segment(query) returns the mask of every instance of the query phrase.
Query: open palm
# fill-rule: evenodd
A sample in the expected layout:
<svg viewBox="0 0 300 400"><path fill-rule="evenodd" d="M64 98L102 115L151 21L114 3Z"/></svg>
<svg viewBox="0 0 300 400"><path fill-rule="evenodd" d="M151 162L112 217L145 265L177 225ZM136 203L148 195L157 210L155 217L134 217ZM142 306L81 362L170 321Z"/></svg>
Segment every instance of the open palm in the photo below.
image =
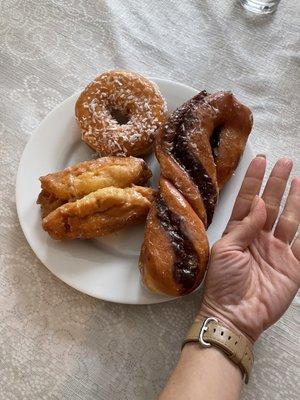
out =
<svg viewBox="0 0 300 400"><path fill-rule="evenodd" d="M254 342L264 330L278 320L287 308L296 294L300 284L300 238L294 239L300 220L300 178L295 178L292 182L284 209L274 229L282 198L293 163L288 159L280 159L273 168L261 198L258 197L266 167L266 161L264 157L258 155L252 162L249 167L234 207L230 220L222 238L213 246L210 264L206 279L203 301L200 316L214 315L226 324L248 335Z"/></svg>

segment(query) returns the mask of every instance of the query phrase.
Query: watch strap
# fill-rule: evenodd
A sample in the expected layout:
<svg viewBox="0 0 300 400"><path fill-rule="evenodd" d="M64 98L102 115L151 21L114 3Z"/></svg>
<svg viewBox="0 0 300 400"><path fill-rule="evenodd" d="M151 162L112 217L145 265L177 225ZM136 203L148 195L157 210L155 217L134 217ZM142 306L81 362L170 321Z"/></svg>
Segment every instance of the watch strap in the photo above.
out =
<svg viewBox="0 0 300 400"><path fill-rule="evenodd" d="M222 350L232 362L239 366L245 378L245 382L248 383L248 382L252 367L254 358L253 359L252 343L244 335L238 334L222 324L215 318L207 317L193 323L184 340L182 347L187 343L192 342L198 342L203 347L207 347L214 346Z"/></svg>

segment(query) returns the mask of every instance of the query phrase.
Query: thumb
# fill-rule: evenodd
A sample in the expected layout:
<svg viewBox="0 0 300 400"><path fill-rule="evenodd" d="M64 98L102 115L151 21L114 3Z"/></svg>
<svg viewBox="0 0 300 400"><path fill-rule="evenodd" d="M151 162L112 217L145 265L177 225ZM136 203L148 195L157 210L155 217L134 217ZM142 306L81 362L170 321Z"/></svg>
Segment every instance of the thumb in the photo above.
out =
<svg viewBox="0 0 300 400"><path fill-rule="evenodd" d="M265 204L262 198L255 196L252 202L252 204L248 215L238 224L222 239L223 245L237 246L243 249L243 250L251 244L254 239L260 232L263 228L267 216Z"/></svg>

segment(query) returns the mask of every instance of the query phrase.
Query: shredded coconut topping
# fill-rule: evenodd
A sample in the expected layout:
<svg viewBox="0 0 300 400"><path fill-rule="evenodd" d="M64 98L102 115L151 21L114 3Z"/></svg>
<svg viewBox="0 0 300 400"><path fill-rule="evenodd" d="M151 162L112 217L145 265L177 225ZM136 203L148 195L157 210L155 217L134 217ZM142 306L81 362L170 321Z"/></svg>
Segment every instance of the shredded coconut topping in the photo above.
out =
<svg viewBox="0 0 300 400"><path fill-rule="evenodd" d="M76 108L76 114L77 120L81 129L83 139L92 147L100 153L107 154L132 154L137 155L142 153L151 146L154 138L154 133L159 126L165 121L166 115L166 103L158 89L157 85L146 79L140 75L121 71L110 71L101 75L88 85L77 101ZM112 116L112 111L117 111L128 119L127 123L121 124Z"/></svg>

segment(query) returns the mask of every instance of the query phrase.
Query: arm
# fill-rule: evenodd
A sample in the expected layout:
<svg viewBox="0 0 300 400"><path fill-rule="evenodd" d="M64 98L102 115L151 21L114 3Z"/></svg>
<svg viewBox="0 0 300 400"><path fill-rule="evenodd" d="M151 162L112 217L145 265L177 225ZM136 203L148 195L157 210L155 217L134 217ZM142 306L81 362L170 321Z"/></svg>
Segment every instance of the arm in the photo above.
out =
<svg viewBox="0 0 300 400"><path fill-rule="evenodd" d="M240 369L236 366L220 351L213 347L206 349L201 348L197 343L191 343L184 346L177 366L171 376L163 392L158 400L214 400L218 399L223 400L238 400L242 384L242 375Z"/></svg>
<svg viewBox="0 0 300 400"><path fill-rule="evenodd" d="M277 162L272 171L261 198L258 195L261 187L266 165L265 157L256 157L250 165L233 209L230 220L222 238L213 246L210 263L205 283L204 294L200 312L196 319L205 316L213 316L236 333L244 335L254 343L263 331L277 321L286 310L299 289L300 281L300 237L294 239L300 220L300 178L294 178L283 211L276 223L281 201L292 166L292 161L283 158ZM187 344L182 351L178 364L158 400L220 400L235 400L239 398L242 385L242 374L239 368L234 364L219 350L212 347L204 349L197 344Z"/></svg>

